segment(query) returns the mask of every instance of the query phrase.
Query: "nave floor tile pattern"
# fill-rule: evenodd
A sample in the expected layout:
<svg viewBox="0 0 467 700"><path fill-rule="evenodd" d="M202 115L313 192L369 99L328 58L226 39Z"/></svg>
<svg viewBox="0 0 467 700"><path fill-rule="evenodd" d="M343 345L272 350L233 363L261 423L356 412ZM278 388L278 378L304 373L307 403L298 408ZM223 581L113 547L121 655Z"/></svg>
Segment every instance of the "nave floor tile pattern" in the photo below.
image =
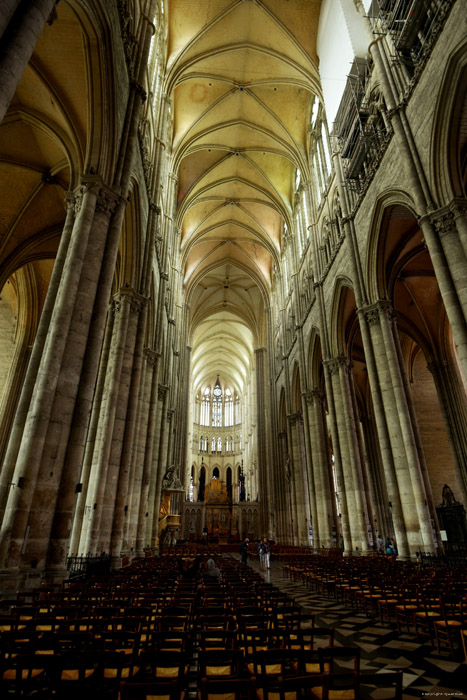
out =
<svg viewBox="0 0 467 700"><path fill-rule="evenodd" d="M415 636L407 634L399 635L395 625L382 625L375 619L371 619L349 607L339 603L332 597L324 597L308 590L304 584L284 578L281 563L272 561L270 569L263 573L266 579L294 598L305 614L315 614L316 625L333 627L335 631L335 643L350 646L358 645L361 650L361 670L374 673L381 669L390 670L403 670L403 700L426 698L455 698L460 700L467 698L467 665L463 659L463 653L459 656L459 660L452 660L447 652L436 654L435 649L428 644L420 643ZM381 700L377 690L368 688L368 699ZM259 563L254 561L249 564L259 571Z"/></svg>

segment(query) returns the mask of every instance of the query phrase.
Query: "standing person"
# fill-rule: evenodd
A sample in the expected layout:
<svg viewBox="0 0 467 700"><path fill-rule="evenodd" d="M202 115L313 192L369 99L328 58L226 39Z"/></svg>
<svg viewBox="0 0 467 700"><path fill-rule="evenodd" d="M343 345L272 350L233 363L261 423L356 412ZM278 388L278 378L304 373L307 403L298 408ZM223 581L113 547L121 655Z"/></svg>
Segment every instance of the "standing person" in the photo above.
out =
<svg viewBox="0 0 467 700"><path fill-rule="evenodd" d="M270 567L270 545L268 540L265 536L265 538L263 538L263 547L264 569L269 569Z"/></svg>
<svg viewBox="0 0 467 700"><path fill-rule="evenodd" d="M386 539L385 544L385 552L387 555L391 555L393 553L391 541L389 537L389 535Z"/></svg>
<svg viewBox="0 0 467 700"><path fill-rule="evenodd" d="M245 538L245 540L241 543L240 548L241 558L242 564L247 564L248 550L249 542L249 538Z"/></svg>
<svg viewBox="0 0 467 700"><path fill-rule="evenodd" d="M384 542L380 534L378 534L377 539L377 552L383 554L384 552Z"/></svg>
<svg viewBox="0 0 467 700"><path fill-rule="evenodd" d="M265 554L264 543L262 539L261 538L258 542L258 552L261 569L264 570L265 568Z"/></svg>

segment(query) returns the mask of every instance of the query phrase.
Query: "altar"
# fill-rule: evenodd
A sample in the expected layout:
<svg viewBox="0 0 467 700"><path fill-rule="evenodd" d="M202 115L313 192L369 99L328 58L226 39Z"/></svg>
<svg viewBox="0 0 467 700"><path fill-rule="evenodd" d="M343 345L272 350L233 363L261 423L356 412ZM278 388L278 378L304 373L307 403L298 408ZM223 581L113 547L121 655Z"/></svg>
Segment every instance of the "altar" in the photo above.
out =
<svg viewBox="0 0 467 700"><path fill-rule="evenodd" d="M216 538L221 543L223 539L227 542L232 533L232 504L228 494L227 489L219 479L213 478L210 485L206 487L205 496L206 509L205 514L205 527L210 538Z"/></svg>

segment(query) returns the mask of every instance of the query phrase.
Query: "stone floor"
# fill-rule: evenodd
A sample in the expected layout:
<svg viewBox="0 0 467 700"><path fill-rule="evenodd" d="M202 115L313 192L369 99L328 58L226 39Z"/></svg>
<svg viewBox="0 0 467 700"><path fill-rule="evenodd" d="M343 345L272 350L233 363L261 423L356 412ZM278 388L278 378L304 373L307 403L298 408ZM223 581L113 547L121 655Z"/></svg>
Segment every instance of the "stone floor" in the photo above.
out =
<svg viewBox="0 0 467 700"><path fill-rule="evenodd" d="M381 669L390 670L399 669L403 671L403 699L436 697L441 698L467 698L467 666L461 652L458 660L452 660L447 651L438 655L432 646L418 642L417 637L407 634L399 635L395 625L381 625L379 621L369 619L362 613L338 603L333 597L326 598L310 591L301 583L291 581L283 577L281 563L272 561L270 570L262 574L268 580L295 599L305 614L315 614L316 625L332 627L335 629L335 643L345 646L359 646L361 650L361 670L374 673ZM379 700L384 696L376 690L367 688L368 698ZM259 570L259 562L249 562L252 567Z"/></svg>

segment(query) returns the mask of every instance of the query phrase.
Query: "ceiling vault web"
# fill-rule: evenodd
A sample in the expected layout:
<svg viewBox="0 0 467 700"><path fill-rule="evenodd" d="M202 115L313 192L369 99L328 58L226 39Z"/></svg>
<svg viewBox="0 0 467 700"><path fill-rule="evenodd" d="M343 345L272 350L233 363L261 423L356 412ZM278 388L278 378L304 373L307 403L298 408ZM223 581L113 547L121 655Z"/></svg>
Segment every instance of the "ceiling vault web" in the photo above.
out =
<svg viewBox="0 0 467 700"><path fill-rule="evenodd" d="M190 0L169 0L168 70L165 81L165 93L170 97L173 132L171 170L177 178L178 191L175 221L180 234L185 294L190 311L189 332L192 349L193 389L199 392L203 381L213 386L221 363L221 376L227 381L235 376L235 386L241 391L254 365L254 348L265 345L270 294L284 245L284 231L292 228L296 174L299 169L303 182L309 179L307 129L313 100L320 92L316 50L316 37L321 3L317 0L291 0L290 7L282 0L214 0L208 3L194 3ZM223 345L228 337L228 350Z"/></svg>

